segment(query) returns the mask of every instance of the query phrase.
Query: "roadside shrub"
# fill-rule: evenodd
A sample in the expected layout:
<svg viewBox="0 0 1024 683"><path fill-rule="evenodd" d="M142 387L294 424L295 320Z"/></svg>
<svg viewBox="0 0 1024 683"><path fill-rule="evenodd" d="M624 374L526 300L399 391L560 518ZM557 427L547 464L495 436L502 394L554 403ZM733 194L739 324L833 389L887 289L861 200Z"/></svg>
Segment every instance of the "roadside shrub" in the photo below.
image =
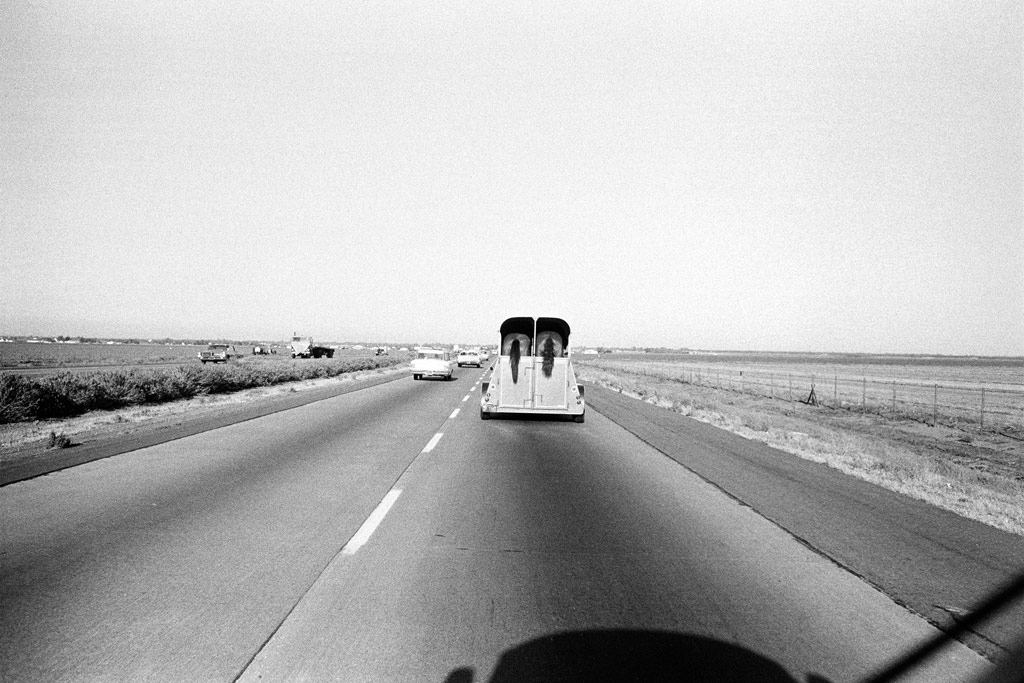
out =
<svg viewBox="0 0 1024 683"><path fill-rule="evenodd" d="M372 370L404 363L407 359L400 356L384 357L353 357L318 361L282 359L278 362L203 366L199 365L182 365L169 370L113 370L88 373L63 372L37 379L11 373L0 374L0 424L43 419L71 417L93 410L108 410L138 405L158 403L311 379L331 378L358 371Z"/></svg>
<svg viewBox="0 0 1024 683"><path fill-rule="evenodd" d="M86 386L73 374L69 372L62 372L39 381L28 380L33 384L32 393L39 398L35 406L35 414L28 419L43 419L78 414L83 411L78 406L83 402Z"/></svg>
<svg viewBox="0 0 1024 683"><path fill-rule="evenodd" d="M50 431L46 447L48 449L58 448L61 449L68 448L73 445L70 438L68 437L62 432L58 434L53 431Z"/></svg>
<svg viewBox="0 0 1024 683"><path fill-rule="evenodd" d="M29 379L23 376L14 374L1 374L0 379L0 423L6 423L36 419L43 396L39 387Z"/></svg>
<svg viewBox="0 0 1024 683"><path fill-rule="evenodd" d="M741 423L748 428L756 432L766 432L770 431L770 422L766 415L752 412L744 412L741 416Z"/></svg>

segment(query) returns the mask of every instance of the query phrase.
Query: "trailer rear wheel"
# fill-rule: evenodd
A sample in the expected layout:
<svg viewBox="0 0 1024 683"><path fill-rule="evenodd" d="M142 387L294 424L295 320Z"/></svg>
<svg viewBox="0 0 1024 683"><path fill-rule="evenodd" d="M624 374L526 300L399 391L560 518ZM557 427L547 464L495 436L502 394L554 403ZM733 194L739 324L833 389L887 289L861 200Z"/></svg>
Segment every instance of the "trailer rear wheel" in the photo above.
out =
<svg viewBox="0 0 1024 683"><path fill-rule="evenodd" d="M488 412L481 410L480 415L481 420L488 420L490 419L490 415Z"/></svg>
<svg viewBox="0 0 1024 683"><path fill-rule="evenodd" d="M585 419L585 414L581 414L573 417L573 421L576 423L584 423Z"/></svg>

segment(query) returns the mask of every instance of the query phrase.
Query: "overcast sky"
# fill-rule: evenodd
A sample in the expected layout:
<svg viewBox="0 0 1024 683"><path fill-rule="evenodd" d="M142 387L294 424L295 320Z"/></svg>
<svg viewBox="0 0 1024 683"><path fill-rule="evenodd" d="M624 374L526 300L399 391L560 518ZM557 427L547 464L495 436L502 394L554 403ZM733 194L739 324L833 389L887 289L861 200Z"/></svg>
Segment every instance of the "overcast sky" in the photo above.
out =
<svg viewBox="0 0 1024 683"><path fill-rule="evenodd" d="M1022 130L1022 11L1019 0L794 2L496 3L8 1L0 4L0 334L283 339L295 331L324 340L494 342L505 317L555 315L569 320L577 345L594 344L761 350L1024 355L1024 134Z"/></svg>

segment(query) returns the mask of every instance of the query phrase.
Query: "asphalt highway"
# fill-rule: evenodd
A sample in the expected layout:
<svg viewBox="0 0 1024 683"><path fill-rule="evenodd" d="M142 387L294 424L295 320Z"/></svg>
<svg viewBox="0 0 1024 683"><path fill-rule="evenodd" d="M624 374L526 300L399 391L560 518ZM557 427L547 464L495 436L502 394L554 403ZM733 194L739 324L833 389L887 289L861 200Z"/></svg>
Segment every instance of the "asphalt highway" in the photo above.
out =
<svg viewBox="0 0 1024 683"><path fill-rule="evenodd" d="M416 381L406 377L0 487L0 681L264 681L293 680L477 682L631 680L849 681L862 679L936 633L934 626L775 521L640 438L591 407L585 423L478 419L479 381L487 371L465 367L454 381ZM967 681L991 666L977 651L954 642L909 681Z"/></svg>

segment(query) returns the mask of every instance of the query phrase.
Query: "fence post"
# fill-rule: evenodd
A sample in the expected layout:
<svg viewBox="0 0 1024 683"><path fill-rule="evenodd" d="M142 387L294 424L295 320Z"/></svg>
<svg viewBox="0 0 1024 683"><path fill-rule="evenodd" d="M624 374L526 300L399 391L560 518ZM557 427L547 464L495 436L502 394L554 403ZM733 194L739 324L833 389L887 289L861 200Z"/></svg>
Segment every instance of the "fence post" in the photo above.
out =
<svg viewBox="0 0 1024 683"><path fill-rule="evenodd" d="M792 375L790 374L788 378L788 402L792 402Z"/></svg>
<svg viewBox="0 0 1024 683"><path fill-rule="evenodd" d="M895 418L896 414L896 382L897 381L893 380L892 399L892 417Z"/></svg>
<svg viewBox="0 0 1024 683"><path fill-rule="evenodd" d="M834 375L834 405L838 407L837 380L837 375Z"/></svg>
<svg viewBox="0 0 1024 683"><path fill-rule="evenodd" d="M937 391L938 387L936 383L934 386L933 405L933 427L937 427Z"/></svg>
<svg viewBox="0 0 1024 683"><path fill-rule="evenodd" d="M862 411L866 406L866 377L862 377Z"/></svg>
<svg viewBox="0 0 1024 683"><path fill-rule="evenodd" d="M770 375L770 385L771 399L774 400L774 377L772 372Z"/></svg>
<svg viewBox="0 0 1024 683"><path fill-rule="evenodd" d="M985 398L985 390L983 386L981 389L981 404L980 423L980 427L984 428L984 420Z"/></svg>

